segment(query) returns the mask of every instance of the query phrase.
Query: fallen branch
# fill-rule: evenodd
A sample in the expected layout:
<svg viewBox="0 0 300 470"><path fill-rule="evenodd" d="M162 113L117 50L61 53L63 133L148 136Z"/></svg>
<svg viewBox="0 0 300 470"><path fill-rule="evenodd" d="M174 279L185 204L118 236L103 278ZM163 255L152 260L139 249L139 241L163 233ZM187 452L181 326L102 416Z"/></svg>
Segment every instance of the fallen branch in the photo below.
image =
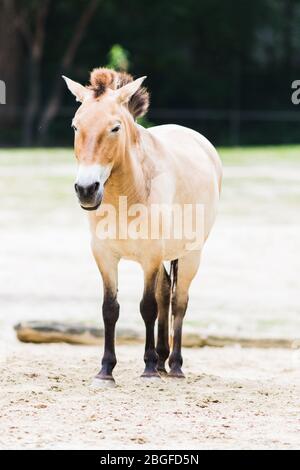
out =
<svg viewBox="0 0 300 470"><path fill-rule="evenodd" d="M104 331L102 329L80 324L66 324L54 322L50 322L31 321L21 323L15 326L16 333L18 338L21 342L38 343L55 343L62 342L71 344L92 345L100 345L103 341ZM300 348L300 339L261 338L249 338L195 334L194 334L185 334L183 337L183 346L192 348L208 346L211 347L239 346L245 348L274 348L295 349ZM144 341L143 335L134 330L119 328L117 332L117 340L119 344L129 344L140 343Z"/></svg>

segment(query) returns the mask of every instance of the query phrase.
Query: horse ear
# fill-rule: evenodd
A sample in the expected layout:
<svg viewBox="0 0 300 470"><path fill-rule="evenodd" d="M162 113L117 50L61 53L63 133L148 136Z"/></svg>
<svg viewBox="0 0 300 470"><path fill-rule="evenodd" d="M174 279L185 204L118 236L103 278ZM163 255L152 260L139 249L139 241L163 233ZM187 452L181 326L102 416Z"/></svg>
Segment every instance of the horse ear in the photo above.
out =
<svg viewBox="0 0 300 470"><path fill-rule="evenodd" d="M123 104L129 101L132 96L136 93L141 86L143 82L146 78L146 76L143 76L131 82L130 82L117 90L117 97L119 104Z"/></svg>
<svg viewBox="0 0 300 470"><path fill-rule="evenodd" d="M71 92L76 98L76 101L82 102L88 94L88 90L82 85L79 83L72 80L65 76L62 76L66 83L68 88Z"/></svg>

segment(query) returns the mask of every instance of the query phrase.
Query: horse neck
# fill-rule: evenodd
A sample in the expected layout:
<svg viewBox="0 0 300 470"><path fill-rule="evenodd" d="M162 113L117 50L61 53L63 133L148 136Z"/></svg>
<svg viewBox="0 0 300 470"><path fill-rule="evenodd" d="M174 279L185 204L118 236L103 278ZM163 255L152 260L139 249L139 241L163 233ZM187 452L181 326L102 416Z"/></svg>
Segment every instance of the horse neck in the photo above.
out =
<svg viewBox="0 0 300 470"><path fill-rule="evenodd" d="M128 205L140 203L146 204L149 193L149 174L146 155L143 146L143 137L137 128L134 129L134 134L131 132L127 138L124 147L118 156L117 160L118 162L117 167L113 171L107 185L107 196L108 202L117 203L119 196L126 196Z"/></svg>

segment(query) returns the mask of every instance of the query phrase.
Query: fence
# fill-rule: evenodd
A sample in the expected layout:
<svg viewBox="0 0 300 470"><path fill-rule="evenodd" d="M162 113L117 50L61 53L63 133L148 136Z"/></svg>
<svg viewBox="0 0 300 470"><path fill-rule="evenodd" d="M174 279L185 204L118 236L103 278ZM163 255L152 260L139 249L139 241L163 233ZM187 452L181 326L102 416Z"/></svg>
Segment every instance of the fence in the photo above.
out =
<svg viewBox="0 0 300 470"><path fill-rule="evenodd" d="M204 134L217 145L234 145L277 144L300 143L300 114L298 110L292 111L242 110L178 109L163 109L153 108L147 116L149 123L155 125L169 123L175 123L196 129ZM4 104L0 109L0 124L1 128L0 145L12 145L17 146L22 145L21 136L22 121L24 110L19 108L14 108ZM47 144L54 146L71 144L70 134L68 125L76 109L72 107L62 107L51 127Z"/></svg>

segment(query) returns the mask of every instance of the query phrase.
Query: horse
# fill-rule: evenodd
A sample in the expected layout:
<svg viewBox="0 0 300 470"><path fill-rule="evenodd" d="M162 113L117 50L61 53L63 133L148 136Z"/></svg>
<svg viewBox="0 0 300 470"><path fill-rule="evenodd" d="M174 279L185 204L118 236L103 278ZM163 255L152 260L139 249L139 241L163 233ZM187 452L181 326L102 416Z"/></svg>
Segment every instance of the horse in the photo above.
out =
<svg viewBox="0 0 300 470"><path fill-rule="evenodd" d="M187 309L189 288L197 272L204 244L214 223L221 191L222 165L216 149L205 137L193 130L182 126L170 124L145 128L137 123L137 119L145 115L149 106L149 93L143 85L144 77L135 79L127 73L97 67L90 74L89 84L85 86L63 76L67 86L80 104L72 121L74 132L74 152L79 166L74 187L80 206L87 211L90 227L92 252L103 280L103 299L102 310L104 326L104 351L100 371L94 379L95 387L114 383L113 370L116 364L115 341L115 327L119 316L118 289L118 264L121 259L133 260L141 265L144 276L144 287L140 310L145 325L144 378L160 378L164 375L174 378L185 378L182 368L183 361L181 349L183 320ZM175 237L172 229L175 224L173 215L167 209L158 220L158 233L154 236L146 235L130 234L129 226L139 208L140 214L134 226L146 225L150 220L149 210L161 205L165 208L191 206L203 209L196 231L194 242L185 233ZM121 217L120 199L126 199L128 210ZM162 231L165 219L170 230L167 237ZM107 215L108 209L113 209L108 224ZM155 329L157 319L157 342L155 342ZM170 272L165 268L170 262ZM173 332L169 337L170 325ZM165 365L168 359L168 373Z"/></svg>

